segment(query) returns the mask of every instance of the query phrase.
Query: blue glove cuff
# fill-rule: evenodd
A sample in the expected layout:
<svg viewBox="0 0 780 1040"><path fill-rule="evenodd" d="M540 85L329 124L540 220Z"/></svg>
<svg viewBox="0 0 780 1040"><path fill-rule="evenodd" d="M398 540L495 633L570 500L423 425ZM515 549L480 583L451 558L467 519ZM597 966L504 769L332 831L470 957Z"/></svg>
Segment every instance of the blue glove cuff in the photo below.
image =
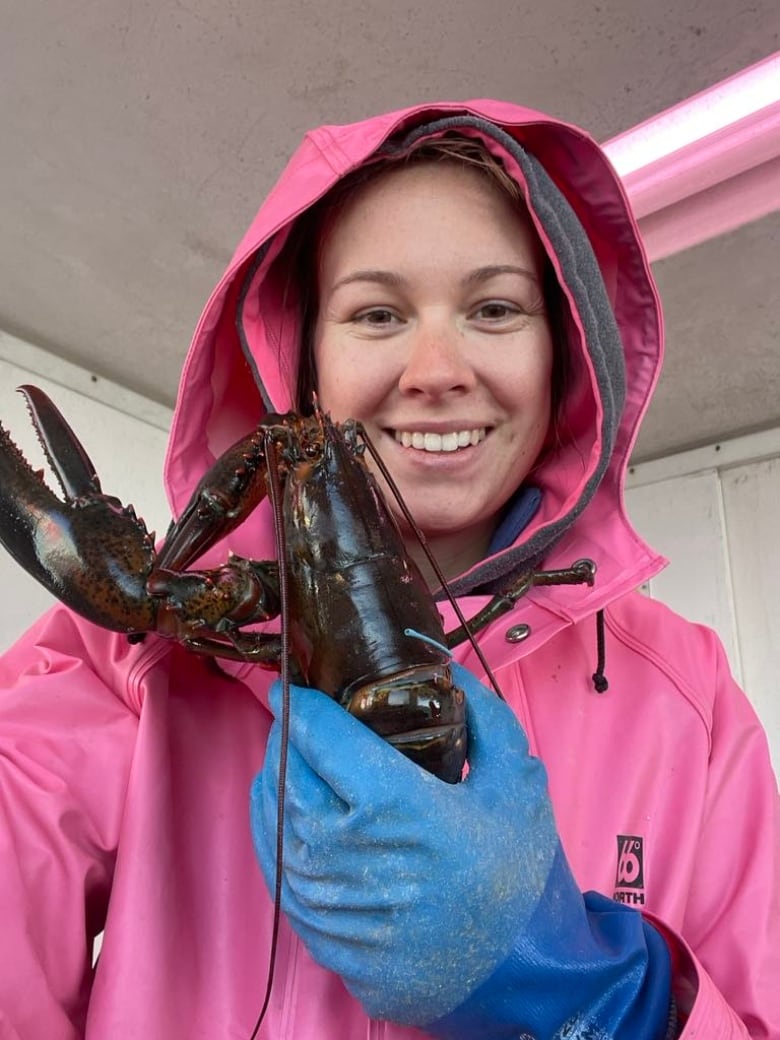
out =
<svg viewBox="0 0 780 1040"><path fill-rule="evenodd" d="M427 1032L442 1040L516 1040L520 1035L539 1038L587 1037L591 1040L664 1040L667 1034L671 999L671 961L667 946L660 934L636 911L596 893L579 893L563 854L559 848L542 901L508 958L455 1010L425 1027Z"/></svg>

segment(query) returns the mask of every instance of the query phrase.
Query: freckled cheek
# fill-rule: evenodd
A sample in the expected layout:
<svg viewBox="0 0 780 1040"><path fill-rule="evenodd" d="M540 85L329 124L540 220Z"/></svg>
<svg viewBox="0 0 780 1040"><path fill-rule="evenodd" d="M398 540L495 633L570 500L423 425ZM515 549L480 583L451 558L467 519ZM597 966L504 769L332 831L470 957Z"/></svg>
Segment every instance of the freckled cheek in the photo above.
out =
<svg viewBox="0 0 780 1040"><path fill-rule="evenodd" d="M360 348L322 343L315 351L318 379L317 391L323 408L331 413L334 419L342 421L348 418L370 419L373 408L384 400L392 384L392 377L380 356L371 356L370 345L362 344Z"/></svg>
<svg viewBox="0 0 780 1040"><path fill-rule="evenodd" d="M351 403L355 396L358 368L349 351L341 343L326 339L315 345L314 353L317 376L317 391L321 406L332 414L337 421L352 417L352 407Z"/></svg>
<svg viewBox="0 0 780 1040"><path fill-rule="evenodd" d="M530 376L520 381L509 379L501 386L496 387L496 398L506 411L525 427L547 421L551 406L551 385L547 379Z"/></svg>
<svg viewBox="0 0 780 1040"><path fill-rule="evenodd" d="M535 416L537 422L547 425L551 409L552 389L552 358L551 351L529 360L527 365L511 374L504 385L507 389L506 400L513 402L510 406L515 413L521 413L528 417Z"/></svg>
<svg viewBox="0 0 780 1040"><path fill-rule="evenodd" d="M349 419L357 419L363 422L370 422L373 404L377 399L377 395L372 393L370 384L361 378L359 369L356 365L351 371L320 371L317 393L321 407L337 422L343 422Z"/></svg>
<svg viewBox="0 0 780 1040"><path fill-rule="evenodd" d="M517 375L512 379L508 379L496 393L497 399L510 418L505 427L509 442L525 457L528 453L537 454L548 432L551 420L551 384L544 371L534 373L527 373L524 378L518 380Z"/></svg>
<svg viewBox="0 0 780 1040"><path fill-rule="evenodd" d="M359 401L358 389L353 380L341 377L338 373L332 372L319 376L317 392L321 407L330 414L335 421L344 421L349 418L358 418L356 407Z"/></svg>

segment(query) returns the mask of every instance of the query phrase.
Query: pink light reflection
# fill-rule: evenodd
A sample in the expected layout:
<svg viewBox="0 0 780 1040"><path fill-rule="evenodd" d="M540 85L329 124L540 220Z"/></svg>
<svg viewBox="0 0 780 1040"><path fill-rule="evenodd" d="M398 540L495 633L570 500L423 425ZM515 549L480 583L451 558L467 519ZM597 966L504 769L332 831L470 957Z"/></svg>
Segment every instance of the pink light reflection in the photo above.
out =
<svg viewBox="0 0 780 1040"><path fill-rule="evenodd" d="M620 174L645 238L651 260L656 260L733 229L780 208L780 51L607 142L604 148Z"/></svg>

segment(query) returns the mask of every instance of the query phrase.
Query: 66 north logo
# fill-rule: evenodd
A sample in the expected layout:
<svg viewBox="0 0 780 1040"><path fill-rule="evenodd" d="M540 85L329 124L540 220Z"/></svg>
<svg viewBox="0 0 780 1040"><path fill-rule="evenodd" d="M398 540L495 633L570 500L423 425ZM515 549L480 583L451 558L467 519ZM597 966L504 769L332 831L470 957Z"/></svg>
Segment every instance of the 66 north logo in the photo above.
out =
<svg viewBox="0 0 780 1040"><path fill-rule="evenodd" d="M617 835L617 865L615 883L615 890L613 897L616 901L632 905L641 905L645 904L644 879L644 840L642 836L632 835Z"/></svg>

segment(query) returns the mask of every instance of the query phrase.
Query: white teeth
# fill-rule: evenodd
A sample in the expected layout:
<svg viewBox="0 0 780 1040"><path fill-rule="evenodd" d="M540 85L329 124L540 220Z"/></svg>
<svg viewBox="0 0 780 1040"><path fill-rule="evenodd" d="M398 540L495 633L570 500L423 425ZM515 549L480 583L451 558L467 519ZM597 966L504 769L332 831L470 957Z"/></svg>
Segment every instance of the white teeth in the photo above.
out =
<svg viewBox="0 0 780 1040"><path fill-rule="evenodd" d="M404 447L410 447L432 453L447 452L453 452L461 448L478 445L486 437L486 431L484 427L450 432L444 434L414 431L402 431L396 430L394 435L397 442Z"/></svg>

